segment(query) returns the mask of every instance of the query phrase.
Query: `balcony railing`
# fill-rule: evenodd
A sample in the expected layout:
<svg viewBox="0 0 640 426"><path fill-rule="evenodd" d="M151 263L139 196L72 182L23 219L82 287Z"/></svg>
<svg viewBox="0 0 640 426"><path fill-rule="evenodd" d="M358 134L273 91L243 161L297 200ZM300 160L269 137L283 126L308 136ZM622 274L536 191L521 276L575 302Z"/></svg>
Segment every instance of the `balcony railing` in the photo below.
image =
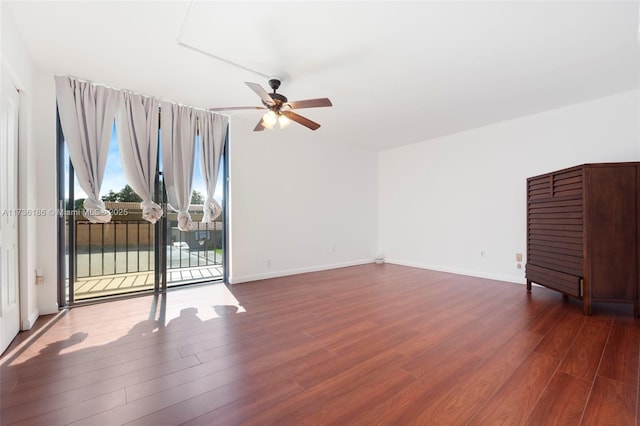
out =
<svg viewBox="0 0 640 426"><path fill-rule="evenodd" d="M83 220L76 220L76 239L75 243L76 261L75 277L79 278L154 271L154 243L155 233L154 226L147 221L135 220L122 221L118 220L103 224L96 224ZM170 228L169 243L166 248L167 269L176 269L218 265L222 265L222 230L219 221L212 224L195 223L193 231L179 231L175 225Z"/></svg>
<svg viewBox="0 0 640 426"><path fill-rule="evenodd" d="M75 237L73 242L67 241L67 247L72 243L76 254L74 275L76 279L87 279L98 277L147 272L153 272L155 267L155 226L142 219L138 203L105 203L107 208L126 213L125 215L114 215L111 222L103 224L90 223L81 216L69 216L68 220L75 220ZM177 219L174 213L168 213L167 243L166 248L167 271L180 269L216 267L216 274L220 274L222 262L222 221L200 224L202 206L191 206L194 229L190 231L180 231L177 227ZM167 274L171 277L177 274Z"/></svg>

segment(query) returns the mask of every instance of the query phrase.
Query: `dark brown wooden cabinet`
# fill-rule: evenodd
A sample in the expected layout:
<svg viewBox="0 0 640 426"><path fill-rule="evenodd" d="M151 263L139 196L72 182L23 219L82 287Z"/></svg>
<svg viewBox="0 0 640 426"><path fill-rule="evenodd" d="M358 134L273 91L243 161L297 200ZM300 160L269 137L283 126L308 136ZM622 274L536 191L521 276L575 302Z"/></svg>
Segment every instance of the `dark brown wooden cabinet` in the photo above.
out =
<svg viewBox="0 0 640 426"><path fill-rule="evenodd" d="M527 290L531 291L532 282L583 300L584 314L591 315L592 302L611 302L634 303L634 314L639 316L640 222L640 163L602 163L598 164L587 164L529 178L527 184L527 259L526 270Z"/></svg>

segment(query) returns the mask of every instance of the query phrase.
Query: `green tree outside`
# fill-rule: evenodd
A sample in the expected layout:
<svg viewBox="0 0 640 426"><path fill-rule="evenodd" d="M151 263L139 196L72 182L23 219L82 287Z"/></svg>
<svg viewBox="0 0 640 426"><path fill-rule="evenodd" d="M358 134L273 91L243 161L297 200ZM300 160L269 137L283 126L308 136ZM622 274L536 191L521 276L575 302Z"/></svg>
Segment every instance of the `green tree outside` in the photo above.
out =
<svg viewBox="0 0 640 426"><path fill-rule="evenodd" d="M142 200L128 184L119 191L115 193L112 189L106 195L102 197L103 201L116 202L141 202Z"/></svg>
<svg viewBox="0 0 640 426"><path fill-rule="evenodd" d="M204 198L203 194L198 191L194 190L192 191L191 204L204 204L205 199Z"/></svg>
<svg viewBox="0 0 640 426"><path fill-rule="evenodd" d="M115 192L111 189L107 194L102 197L103 201L114 202L141 202L142 200L128 184L119 191ZM193 190L191 198L191 204L204 204L205 198L203 194L197 190Z"/></svg>

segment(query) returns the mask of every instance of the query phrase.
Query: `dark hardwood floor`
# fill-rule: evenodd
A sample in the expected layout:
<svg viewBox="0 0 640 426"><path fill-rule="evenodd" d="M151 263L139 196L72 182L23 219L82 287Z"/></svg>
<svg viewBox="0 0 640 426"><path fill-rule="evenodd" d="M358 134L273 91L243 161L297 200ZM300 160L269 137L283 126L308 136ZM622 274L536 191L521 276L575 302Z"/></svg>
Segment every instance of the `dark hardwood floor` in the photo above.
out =
<svg viewBox="0 0 640 426"><path fill-rule="evenodd" d="M581 304L545 288L535 287L531 295L520 285L393 265L372 264L226 287L220 284L168 292L165 296L150 296L82 307L39 319L32 331L21 333L0 360L0 423L31 425L229 425L233 424L276 425L320 424L515 425L636 425L638 421L638 372L640 341L640 321L632 316L632 305L595 304L590 318L583 315Z"/></svg>

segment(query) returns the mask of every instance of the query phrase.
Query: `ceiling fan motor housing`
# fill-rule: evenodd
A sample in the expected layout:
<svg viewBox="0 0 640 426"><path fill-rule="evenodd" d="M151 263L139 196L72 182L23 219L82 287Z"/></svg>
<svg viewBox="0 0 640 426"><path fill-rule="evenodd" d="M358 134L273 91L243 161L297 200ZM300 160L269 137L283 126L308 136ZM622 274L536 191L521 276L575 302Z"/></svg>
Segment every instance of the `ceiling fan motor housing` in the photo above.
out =
<svg viewBox="0 0 640 426"><path fill-rule="evenodd" d="M269 93L269 95L274 101L276 106L279 106L283 104L288 102L288 98L283 95L276 93Z"/></svg>
<svg viewBox="0 0 640 426"><path fill-rule="evenodd" d="M278 78L273 78L269 80L269 86L273 89L273 93L269 93L269 96L274 100L275 104L273 105L268 105L263 101L264 105L271 110L275 112L279 112L283 104L287 103L288 99L283 95L276 93L276 91L280 86L281 82Z"/></svg>
<svg viewBox="0 0 640 426"><path fill-rule="evenodd" d="M275 92L280 86L281 82L280 80L276 78L273 78L268 81L269 85L272 89Z"/></svg>

